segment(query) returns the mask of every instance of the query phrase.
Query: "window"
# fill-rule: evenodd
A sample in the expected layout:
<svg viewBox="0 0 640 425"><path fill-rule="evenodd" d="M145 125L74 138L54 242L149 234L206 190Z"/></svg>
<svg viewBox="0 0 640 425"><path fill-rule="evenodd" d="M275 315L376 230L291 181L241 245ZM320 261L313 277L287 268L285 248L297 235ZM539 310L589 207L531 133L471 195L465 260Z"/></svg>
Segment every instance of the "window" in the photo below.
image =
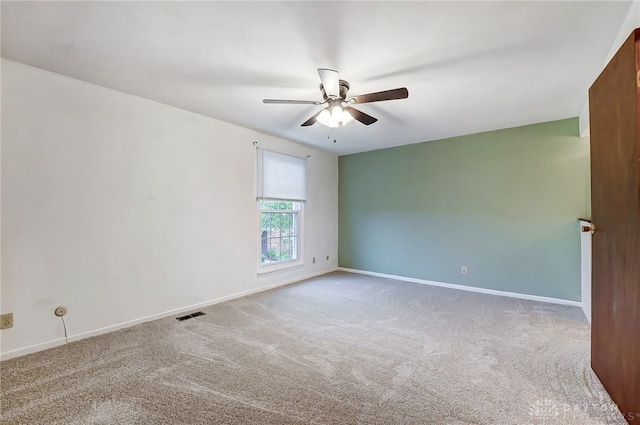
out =
<svg viewBox="0 0 640 425"><path fill-rule="evenodd" d="M299 235L301 202L270 200L259 200L261 224L261 265L265 266L268 265L284 263L298 260L299 256Z"/></svg>
<svg viewBox="0 0 640 425"><path fill-rule="evenodd" d="M256 197L258 201L260 224L260 258L259 263L262 270L258 274L266 273L298 265L301 258L301 236L303 204L306 200L306 160L261 149L257 150L257 174Z"/></svg>

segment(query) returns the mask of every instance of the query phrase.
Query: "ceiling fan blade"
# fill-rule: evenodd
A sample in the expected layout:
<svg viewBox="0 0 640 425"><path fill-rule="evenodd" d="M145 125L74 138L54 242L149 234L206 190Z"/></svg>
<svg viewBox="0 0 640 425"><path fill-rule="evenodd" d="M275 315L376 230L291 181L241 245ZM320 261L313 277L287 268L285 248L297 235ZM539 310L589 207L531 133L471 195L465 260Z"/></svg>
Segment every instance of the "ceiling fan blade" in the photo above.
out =
<svg viewBox="0 0 640 425"><path fill-rule="evenodd" d="M273 99L263 99L263 103L268 104L308 104L319 105L325 102L321 102L317 101L295 100Z"/></svg>
<svg viewBox="0 0 640 425"><path fill-rule="evenodd" d="M322 84L326 93L330 97L334 97L338 98L340 96L339 83L339 75L337 71L323 68L319 68L318 71Z"/></svg>
<svg viewBox="0 0 640 425"><path fill-rule="evenodd" d="M383 91L361 95L355 96L348 100L355 100L356 103L368 103L382 101L408 98L408 89L404 88L400 88Z"/></svg>
<svg viewBox="0 0 640 425"><path fill-rule="evenodd" d="M314 115L302 124L300 125L303 126L309 126L313 125L316 121L316 119L322 110Z"/></svg>
<svg viewBox="0 0 640 425"><path fill-rule="evenodd" d="M374 123L378 120L377 119L352 107L345 107L344 109L350 113L354 119L355 119L366 125L369 125Z"/></svg>

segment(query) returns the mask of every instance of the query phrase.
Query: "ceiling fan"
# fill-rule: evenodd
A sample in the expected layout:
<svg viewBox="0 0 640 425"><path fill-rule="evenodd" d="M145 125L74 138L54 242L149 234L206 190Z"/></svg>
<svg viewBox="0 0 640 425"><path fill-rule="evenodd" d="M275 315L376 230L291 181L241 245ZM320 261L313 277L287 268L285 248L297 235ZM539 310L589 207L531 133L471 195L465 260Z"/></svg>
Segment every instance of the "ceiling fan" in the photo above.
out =
<svg viewBox="0 0 640 425"><path fill-rule="evenodd" d="M329 127L340 127L348 124L355 119L366 125L374 124L377 119L349 105L408 98L408 91L405 87L349 97L346 96L350 87L348 82L340 79L337 71L319 67L318 72L321 81L320 88L324 101L268 99L262 101L268 104L300 104L327 105L326 107L301 124L301 126L310 126L317 122Z"/></svg>

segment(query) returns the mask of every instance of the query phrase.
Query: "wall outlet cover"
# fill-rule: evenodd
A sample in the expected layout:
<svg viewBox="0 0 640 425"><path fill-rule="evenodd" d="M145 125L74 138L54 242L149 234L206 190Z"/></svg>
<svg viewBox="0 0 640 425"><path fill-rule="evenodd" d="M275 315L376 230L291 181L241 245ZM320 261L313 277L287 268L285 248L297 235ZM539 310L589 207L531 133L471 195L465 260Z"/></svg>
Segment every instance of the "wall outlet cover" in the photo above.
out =
<svg viewBox="0 0 640 425"><path fill-rule="evenodd" d="M0 329L5 329L12 328L13 326L13 313L5 313L7 314L2 314L0 317Z"/></svg>

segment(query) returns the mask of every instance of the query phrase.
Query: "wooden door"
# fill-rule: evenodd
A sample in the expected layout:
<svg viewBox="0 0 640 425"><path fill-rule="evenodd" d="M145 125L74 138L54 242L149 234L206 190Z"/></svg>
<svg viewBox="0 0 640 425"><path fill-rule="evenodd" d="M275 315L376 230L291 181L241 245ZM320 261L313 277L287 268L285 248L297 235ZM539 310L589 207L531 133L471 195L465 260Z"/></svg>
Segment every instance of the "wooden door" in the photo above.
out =
<svg viewBox="0 0 640 425"><path fill-rule="evenodd" d="M640 57L640 30L636 30L626 41L590 89L589 94L590 112L592 221L596 228L592 241L592 335L591 360L593 369L629 423L640 424L640 343L640 204L639 131L640 125L638 67L636 56Z"/></svg>

